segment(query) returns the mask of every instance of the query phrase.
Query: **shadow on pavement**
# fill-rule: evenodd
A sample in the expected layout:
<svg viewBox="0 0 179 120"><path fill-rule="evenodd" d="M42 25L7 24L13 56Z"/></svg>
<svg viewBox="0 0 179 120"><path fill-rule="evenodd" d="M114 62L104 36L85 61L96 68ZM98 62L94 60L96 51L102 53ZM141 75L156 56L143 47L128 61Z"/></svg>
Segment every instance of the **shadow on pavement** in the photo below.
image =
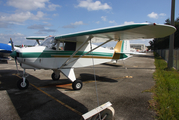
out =
<svg viewBox="0 0 179 120"><path fill-rule="evenodd" d="M149 58L154 59L154 56L152 55L134 55L134 57L137 57L141 58L139 57L145 58Z"/></svg>
<svg viewBox="0 0 179 120"><path fill-rule="evenodd" d="M101 65L104 65L114 67L122 67L124 66L113 63L104 63Z"/></svg>
<svg viewBox="0 0 179 120"><path fill-rule="evenodd" d="M41 80L31 75L26 78L29 80L30 84L32 84L38 87L41 87L40 90L44 91L47 94L45 94L37 89L31 85L29 85L28 89L24 90L20 90L16 87L16 83L19 79L20 78L12 74L16 73L16 70L2 70L0 73L1 84L0 85L0 91L2 90L6 90L17 112L22 120L33 120L40 119L47 120L51 119L56 120L54 119L63 120L72 120L70 119L76 120L80 120L81 118L81 114L88 112L88 109L82 104L70 97L64 94L55 87L45 87L44 89L42 86L55 82L57 83L56 81L48 80ZM62 83L58 80L58 84ZM63 85L65 80L62 80ZM64 104L61 104L57 101L59 101ZM72 108L74 109L69 109L68 106ZM72 91L75 92L77 91ZM54 96L52 97L49 96Z"/></svg>
<svg viewBox="0 0 179 120"><path fill-rule="evenodd" d="M91 80L89 81L94 80L94 75L93 74L83 73L81 75L80 73L80 78L79 79L83 81L88 81ZM102 82L119 82L113 79L108 78L103 76L100 76L96 75L96 80Z"/></svg>

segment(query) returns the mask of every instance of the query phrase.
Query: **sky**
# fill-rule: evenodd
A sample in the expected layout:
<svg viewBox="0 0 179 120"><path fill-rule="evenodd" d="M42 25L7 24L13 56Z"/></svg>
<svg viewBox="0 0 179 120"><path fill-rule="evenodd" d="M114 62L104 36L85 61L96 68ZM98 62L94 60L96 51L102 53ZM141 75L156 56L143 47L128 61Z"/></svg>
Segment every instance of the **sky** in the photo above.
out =
<svg viewBox="0 0 179 120"><path fill-rule="evenodd" d="M171 10L171 0L0 0L0 43L7 43L11 37L15 45L19 45L23 44L28 45L32 45L36 42L32 40L26 40L26 37L31 36L41 36L58 35L71 33L100 28L109 27L119 25L123 25L133 23L145 23L143 22L163 24L166 19L170 18ZM179 0L175 0L175 20L179 15L179 11L178 7L179 3ZM131 40L130 43L143 43L148 46L150 40ZM107 45L109 47L115 46L113 42Z"/></svg>

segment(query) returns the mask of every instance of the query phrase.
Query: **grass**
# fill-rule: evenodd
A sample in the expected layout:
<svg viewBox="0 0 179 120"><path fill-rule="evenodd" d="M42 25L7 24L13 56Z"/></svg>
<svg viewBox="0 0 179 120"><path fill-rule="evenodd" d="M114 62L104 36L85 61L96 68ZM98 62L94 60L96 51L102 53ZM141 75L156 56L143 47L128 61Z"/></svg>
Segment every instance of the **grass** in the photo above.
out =
<svg viewBox="0 0 179 120"><path fill-rule="evenodd" d="M154 108L157 113L157 119L162 120L179 120L179 72L174 69L168 70L167 67L167 63L162 59L157 55L159 54L154 53L155 57L155 62L156 70L154 73L154 78L156 82L156 84L154 88L150 91L153 91L154 95L153 100L149 101L150 105L153 109Z"/></svg>

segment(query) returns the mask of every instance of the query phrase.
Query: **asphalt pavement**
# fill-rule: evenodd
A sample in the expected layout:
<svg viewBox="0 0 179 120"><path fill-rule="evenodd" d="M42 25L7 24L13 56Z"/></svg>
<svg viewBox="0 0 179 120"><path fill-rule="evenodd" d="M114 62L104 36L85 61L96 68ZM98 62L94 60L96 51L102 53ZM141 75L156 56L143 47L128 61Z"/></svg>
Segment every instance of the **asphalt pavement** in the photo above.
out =
<svg viewBox="0 0 179 120"><path fill-rule="evenodd" d="M16 85L16 83L22 74L23 69L19 67L19 71L20 75L15 74L17 73L15 62L12 60L7 63L0 63L0 120L20 120L18 119L27 120L80 120L82 119L81 115L97 107L100 105L110 101L115 111L115 120L153 120L156 113L150 110L148 101L152 98L152 93L146 91L150 89L154 86L155 82L153 78L153 73L155 70L154 62L154 58L152 53L147 53L146 55L134 56L124 61L118 61L117 64L111 63L106 63L94 66L95 70L92 66L83 68L79 68L75 69L75 74L77 78L83 81L83 88L77 92L72 89L71 83L66 77L61 74L61 78L59 81L55 81L51 80L52 70L25 70L29 75L27 78L30 84L27 90L19 90ZM96 76L97 81L95 84L94 77L94 72Z"/></svg>

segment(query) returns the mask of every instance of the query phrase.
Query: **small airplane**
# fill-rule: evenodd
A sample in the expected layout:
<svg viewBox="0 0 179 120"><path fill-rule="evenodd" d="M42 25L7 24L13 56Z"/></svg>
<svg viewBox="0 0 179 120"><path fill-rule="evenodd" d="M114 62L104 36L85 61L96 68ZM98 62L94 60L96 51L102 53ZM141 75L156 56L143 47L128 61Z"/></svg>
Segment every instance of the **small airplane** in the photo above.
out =
<svg viewBox="0 0 179 120"><path fill-rule="evenodd" d="M25 48L21 48L16 50L13 49L13 41L12 46L13 52L11 53L11 57L15 58L15 61L18 61L23 69L23 74L22 78L17 83L18 88L22 90L28 88L29 84L28 80L26 78L26 74L25 69L50 69L54 71L51 76L53 80L59 80L60 76L60 73L64 74L72 83L72 88L75 90L80 90L83 85L81 80L77 80L74 72L74 68L84 67L103 63L126 58L129 57L130 52L129 47L129 42L125 40L141 39L158 38L164 37L169 35L175 32L176 28L172 26L168 25L160 25L155 23L151 24L147 23L141 23L137 24L123 25L85 31L61 35L44 37L45 36L33 36L25 38L31 40L36 40L39 45L32 47ZM113 51L102 47L101 46L111 41L118 41ZM91 43L102 42L100 45L95 45ZM39 40L44 40L40 45Z"/></svg>
<svg viewBox="0 0 179 120"><path fill-rule="evenodd" d="M0 60L9 60L11 59L7 57L11 55L9 54L13 51L11 51L11 46L10 41L8 44L0 43Z"/></svg>
<svg viewBox="0 0 179 120"><path fill-rule="evenodd" d="M9 57L12 52L11 42L10 40L8 44L0 43L0 60L11 60ZM14 47L15 50L20 48L18 47ZM21 47L24 47L23 43Z"/></svg>

